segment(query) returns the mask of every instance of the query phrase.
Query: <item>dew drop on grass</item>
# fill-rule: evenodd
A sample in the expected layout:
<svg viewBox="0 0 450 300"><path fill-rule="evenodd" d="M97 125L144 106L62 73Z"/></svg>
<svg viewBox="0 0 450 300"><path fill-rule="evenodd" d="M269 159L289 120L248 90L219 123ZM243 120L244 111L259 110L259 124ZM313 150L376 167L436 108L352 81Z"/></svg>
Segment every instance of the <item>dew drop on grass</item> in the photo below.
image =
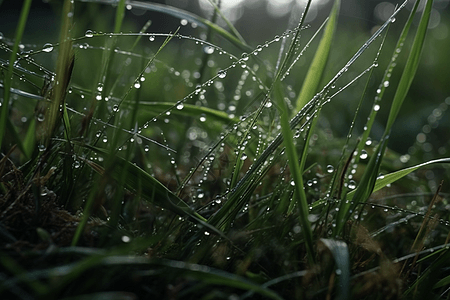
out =
<svg viewBox="0 0 450 300"><path fill-rule="evenodd" d="M140 81L139 83L138 81L134 83L134 88L139 89L140 89L141 86Z"/></svg>
<svg viewBox="0 0 450 300"><path fill-rule="evenodd" d="M39 151L43 152L44 150L45 152L46 148L44 144L39 144L38 147Z"/></svg>
<svg viewBox="0 0 450 300"><path fill-rule="evenodd" d="M119 107L117 104L113 106L113 112L118 112L119 108Z"/></svg>
<svg viewBox="0 0 450 300"><path fill-rule="evenodd" d="M219 70L218 77L222 79L226 77L227 73L226 71L221 70L220 72Z"/></svg>
<svg viewBox="0 0 450 300"><path fill-rule="evenodd" d="M384 81L383 86L387 88L388 86L389 88L389 81Z"/></svg>
<svg viewBox="0 0 450 300"><path fill-rule="evenodd" d="M362 150L360 155L360 159L365 160L363 159L367 159L368 155L366 151L364 150Z"/></svg>
<svg viewBox="0 0 450 300"><path fill-rule="evenodd" d="M206 120L206 118L205 114L202 114L199 119L201 123L202 122L205 122Z"/></svg>
<svg viewBox="0 0 450 300"><path fill-rule="evenodd" d="M352 190L356 188L356 182L354 180L350 180L348 184L348 188Z"/></svg>
<svg viewBox="0 0 450 300"><path fill-rule="evenodd" d="M73 166L74 168L78 169L80 166L81 165L79 161L74 161Z"/></svg>
<svg viewBox="0 0 450 300"><path fill-rule="evenodd" d="M329 173L333 173L334 171L334 167L332 165L328 165L327 168L327 172Z"/></svg>
<svg viewBox="0 0 450 300"><path fill-rule="evenodd" d="M205 54L213 54L214 52L214 48L210 46L207 46L203 47L203 50Z"/></svg>
<svg viewBox="0 0 450 300"><path fill-rule="evenodd" d="M240 159L243 161L247 159L248 156L244 153L243 153Z"/></svg>
<svg viewBox="0 0 450 300"><path fill-rule="evenodd" d="M48 43L47 43L45 44L44 45L42 51L47 52L51 52L53 49L54 48L52 44Z"/></svg>
<svg viewBox="0 0 450 300"><path fill-rule="evenodd" d="M122 242L127 243L129 243L131 240L129 236L122 236L121 238Z"/></svg>
<svg viewBox="0 0 450 300"><path fill-rule="evenodd" d="M374 104L373 110L375 111L379 111L380 107L380 105L376 104L375 106Z"/></svg>
<svg viewBox="0 0 450 300"><path fill-rule="evenodd" d="M94 34L92 30L87 30L85 33L85 37L90 38L94 36Z"/></svg>
<svg viewBox="0 0 450 300"><path fill-rule="evenodd" d="M155 40L155 36L151 35L149 38L149 41L153 42Z"/></svg>
<svg viewBox="0 0 450 300"><path fill-rule="evenodd" d="M184 108L184 104L183 103L179 103L178 105L177 103L176 109L181 110Z"/></svg>
<svg viewBox="0 0 450 300"><path fill-rule="evenodd" d="M45 119L45 115L43 113L39 113L37 117L37 121L39 122L43 122Z"/></svg>
<svg viewBox="0 0 450 300"><path fill-rule="evenodd" d="M188 20L184 19L182 19L181 18L180 23L182 26L186 26L188 24Z"/></svg>

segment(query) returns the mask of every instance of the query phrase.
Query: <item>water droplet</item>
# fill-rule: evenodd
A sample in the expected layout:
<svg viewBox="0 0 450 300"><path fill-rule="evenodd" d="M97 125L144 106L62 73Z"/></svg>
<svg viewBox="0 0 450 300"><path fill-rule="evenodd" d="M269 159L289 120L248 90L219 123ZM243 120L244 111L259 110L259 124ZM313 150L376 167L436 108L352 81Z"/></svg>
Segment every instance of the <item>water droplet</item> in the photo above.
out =
<svg viewBox="0 0 450 300"><path fill-rule="evenodd" d="M348 188L352 190L356 188L356 182L354 180L350 180L348 184Z"/></svg>
<svg viewBox="0 0 450 300"><path fill-rule="evenodd" d="M134 83L134 87L137 89L139 89L141 86L140 81L139 83L138 81Z"/></svg>
<svg viewBox="0 0 450 300"><path fill-rule="evenodd" d="M39 144L38 147L39 151L43 152L44 151L46 150L46 146L43 144Z"/></svg>
<svg viewBox="0 0 450 300"><path fill-rule="evenodd" d="M119 106L117 104L113 106L113 112L117 112L119 110Z"/></svg>
<svg viewBox="0 0 450 300"><path fill-rule="evenodd" d="M389 88L389 81L384 81L383 86L387 88L388 86Z"/></svg>
<svg viewBox="0 0 450 300"><path fill-rule="evenodd" d="M39 113L37 117L37 121L39 122L43 122L45 119L45 115L43 113Z"/></svg>
<svg viewBox="0 0 450 300"><path fill-rule="evenodd" d="M248 156L244 153L243 153L240 159L243 161L247 159Z"/></svg>
<svg viewBox="0 0 450 300"><path fill-rule="evenodd" d="M214 52L214 48L210 46L207 46L203 47L203 49L204 53L209 54L213 54Z"/></svg>
<svg viewBox="0 0 450 300"><path fill-rule="evenodd" d="M129 243L131 240L132 239L128 236L122 236L121 239L124 243Z"/></svg>
<svg viewBox="0 0 450 300"><path fill-rule="evenodd" d="M374 104L373 110L375 111L379 111L380 107L380 105L376 104L375 106Z"/></svg>
<svg viewBox="0 0 450 300"><path fill-rule="evenodd" d="M360 159L365 160L363 159L367 159L368 155L366 151L364 150L361 151Z"/></svg>
<svg viewBox="0 0 450 300"><path fill-rule="evenodd" d="M179 103L178 105L177 103L176 109L181 110L184 108L184 104L183 103Z"/></svg>
<svg viewBox="0 0 450 300"><path fill-rule="evenodd" d="M328 173L332 173L334 171L334 167L332 165L328 165L327 167L327 171Z"/></svg>
<svg viewBox="0 0 450 300"><path fill-rule="evenodd" d="M81 164L79 161L74 161L73 166L75 168L79 168Z"/></svg>
<svg viewBox="0 0 450 300"><path fill-rule="evenodd" d="M87 30L85 33L85 37L90 38L94 36L94 34L92 30Z"/></svg>
<svg viewBox="0 0 450 300"><path fill-rule="evenodd" d="M153 42L155 40L155 36L153 35L152 34L149 38L149 41Z"/></svg>
<svg viewBox="0 0 450 300"><path fill-rule="evenodd" d="M201 123L202 122L205 122L206 120L206 118L205 114L202 114L199 119Z"/></svg>
<svg viewBox="0 0 450 300"><path fill-rule="evenodd" d="M42 51L47 52L51 52L53 49L54 48L52 44L48 43L47 43L45 44L44 45Z"/></svg>
<svg viewBox="0 0 450 300"><path fill-rule="evenodd" d="M221 70L220 72L219 70L218 77L222 79L226 77L227 73L226 71Z"/></svg>

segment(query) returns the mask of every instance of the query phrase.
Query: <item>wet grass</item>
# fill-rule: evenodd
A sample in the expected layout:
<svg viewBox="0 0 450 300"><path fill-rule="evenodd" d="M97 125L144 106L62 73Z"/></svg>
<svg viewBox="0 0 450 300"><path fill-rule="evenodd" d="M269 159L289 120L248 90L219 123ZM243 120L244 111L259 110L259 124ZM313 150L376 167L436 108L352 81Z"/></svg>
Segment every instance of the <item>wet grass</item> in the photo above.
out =
<svg viewBox="0 0 450 300"><path fill-rule="evenodd" d="M315 30L304 23L312 1L308 1L294 28L281 33L260 46L250 46L221 12L220 2L210 1L214 11L210 20L174 7L143 2L117 2L110 30L101 33L87 17L110 5L105 1L64 1L59 41L37 45L20 44L32 1L25 1L15 36L0 39L2 99L0 129L2 156L0 163L1 187L0 212L0 295L6 299L350 299L449 299L449 237L448 194L444 193L450 158L436 157L424 161L418 154L399 154L388 148L391 131L403 130L397 119L402 106L409 105L407 99L421 59L433 1L416 1L408 14L405 2L348 56L340 53L338 37L340 0L335 1L327 19ZM152 32L151 21L130 33L123 29L134 25L126 19L128 6L177 18L180 22L164 32ZM331 117L344 119L349 107L355 108L343 135L329 123ZM437 122L450 103L444 102L432 112ZM383 124L384 132L378 139L373 137L374 124ZM329 57L337 53L346 59L331 67ZM377 115L381 108L389 112L386 121ZM397 38L391 32L393 26L402 32ZM221 18L229 30L216 25ZM298 65L308 55L310 64ZM418 135L421 145L427 137Z"/></svg>

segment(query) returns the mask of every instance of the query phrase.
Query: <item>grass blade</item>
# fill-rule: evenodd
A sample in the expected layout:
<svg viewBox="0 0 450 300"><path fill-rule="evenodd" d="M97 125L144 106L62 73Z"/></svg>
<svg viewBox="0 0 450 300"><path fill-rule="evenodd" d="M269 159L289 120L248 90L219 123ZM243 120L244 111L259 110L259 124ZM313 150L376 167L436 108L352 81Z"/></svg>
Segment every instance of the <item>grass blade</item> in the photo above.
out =
<svg viewBox="0 0 450 300"><path fill-rule="evenodd" d="M9 108L10 89L11 89L14 66L17 57L17 53L19 49L19 45L21 41L30 9L32 0L26 0L23 4L20 17L19 22L16 28L15 40L12 51L10 57L8 69L4 78L3 85L3 101L0 112L0 147L4 146L3 145L3 141L4 135L6 131Z"/></svg>
<svg viewBox="0 0 450 300"><path fill-rule="evenodd" d="M219 122L227 124L237 124L240 120L237 118L230 118L226 112L206 107L189 104L183 104L183 109L172 109L171 113L175 115L185 116L192 117L196 117L204 115L208 121ZM141 114L145 119L152 118L160 114L169 110L174 107L174 103L168 102L141 102L138 104L142 107L148 108Z"/></svg>
<svg viewBox="0 0 450 300"><path fill-rule="evenodd" d="M419 63L427 30L432 8L433 0L428 0L424 9L415 37L407 62L396 91L386 126L385 135L388 135L392 126L395 121L402 104L408 92L416 73Z"/></svg>
<svg viewBox="0 0 450 300"><path fill-rule="evenodd" d="M310 100L311 100L316 93L320 82L322 78L331 48L331 44L337 24L340 5L340 0L336 0L331 11L323 36L317 49L304 81L300 92L296 102L296 112L300 111L306 104Z"/></svg>
<svg viewBox="0 0 450 300"><path fill-rule="evenodd" d="M244 42L227 31L215 24L208 20L196 15L192 13L178 8L163 4L152 3L139 1L127 1L127 5L128 4L135 8L152 11L159 12L181 19L185 19L191 22L199 25L206 28L209 28L230 42L241 50L249 52L254 50ZM112 1L104 0L79 0L85 2L92 2L110 4Z"/></svg>
<svg viewBox="0 0 450 300"><path fill-rule="evenodd" d="M330 250L332 254L336 264L336 272L339 277L339 282L338 297L335 299L340 299L342 300L349 299L350 293L350 262L348 248L347 244L345 242L331 239L321 239L320 241Z"/></svg>
<svg viewBox="0 0 450 300"><path fill-rule="evenodd" d="M63 22L60 35L60 44L56 69L55 84L52 95L51 103L45 119L45 130L44 139L45 146L48 146L50 139L53 135L56 125L59 120L60 112L60 106L64 107L67 89L71 78L74 64L74 55L72 47L72 41L70 35L70 30L72 27L72 17L70 13L72 9L72 5L70 0L66 0L64 3L62 16Z"/></svg>
<svg viewBox="0 0 450 300"><path fill-rule="evenodd" d="M289 116L287 110L287 106L284 100L281 84L279 81L275 83L274 90L274 95L277 102L280 113L280 119L285 148L292 177L295 184L295 196L298 200L299 216L299 221L302 227L303 237L304 235L308 256L308 260L312 265L315 261L311 224L308 219L308 205L303 182L302 171L298 162L298 158L295 146L293 142L293 135L289 123ZM308 143L305 141L304 148L308 148Z"/></svg>
<svg viewBox="0 0 450 300"><path fill-rule="evenodd" d="M445 158L441 159L433 160L417 165L404 169L385 175L379 177L376 182L374 187L373 192L375 192L392 183L417 170L422 167L427 166L431 164L435 164L450 163L450 158ZM348 197L350 198L355 192L356 191L353 191L348 193Z"/></svg>

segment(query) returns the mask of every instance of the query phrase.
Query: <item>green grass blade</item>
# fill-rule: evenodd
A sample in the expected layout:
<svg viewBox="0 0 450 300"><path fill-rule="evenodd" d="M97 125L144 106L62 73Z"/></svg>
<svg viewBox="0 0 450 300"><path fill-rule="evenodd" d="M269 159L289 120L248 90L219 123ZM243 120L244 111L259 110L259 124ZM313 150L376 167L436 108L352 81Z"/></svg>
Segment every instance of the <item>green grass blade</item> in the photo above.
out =
<svg viewBox="0 0 450 300"><path fill-rule="evenodd" d="M316 51L314 57L304 81L300 92L296 102L296 112L300 111L305 106L307 102L311 100L316 93L324 72L331 48L331 44L337 24L340 5L340 0L336 0L334 4L327 23L324 34Z"/></svg>
<svg viewBox="0 0 450 300"><path fill-rule="evenodd" d="M375 192L392 183L393 183L407 175L425 166L427 166L431 164L437 164L450 163L450 158L445 158L441 159L433 160L417 165L404 169L379 177L376 182L374 187L373 192ZM351 191L353 192L348 193L348 197L351 197L355 192L356 191Z"/></svg>
<svg viewBox="0 0 450 300"><path fill-rule="evenodd" d="M339 277L339 282L338 295L336 299L344 300L349 299L350 295L350 263L348 247L345 242L331 239L321 239L320 241L330 250L332 254L336 264L336 272Z"/></svg>
<svg viewBox="0 0 450 300"><path fill-rule="evenodd" d="M307 200L303 182L302 171L298 162L298 158L295 146L293 140L293 135L289 123L289 117L282 89L281 83L277 81L274 87L274 95L277 102L280 113L280 119L285 148L292 177L295 184L295 196L298 200L299 216L299 221L302 227L302 230L307 250L309 262L313 264L315 260L313 244L313 236L311 226L308 217L309 212ZM307 140L304 145L304 149L308 147ZM305 154L308 151L304 151Z"/></svg>
<svg viewBox="0 0 450 300"><path fill-rule="evenodd" d="M27 132L23 140L23 144L25 155L27 159L31 158L32 153L35 147L35 142L36 144L35 137L36 120L33 118L30 122Z"/></svg>
<svg viewBox="0 0 450 300"><path fill-rule="evenodd" d="M121 29L125 12L125 7L126 1L124 0L120 0L118 4L116 10L116 11L114 33L119 33Z"/></svg>
<svg viewBox="0 0 450 300"><path fill-rule="evenodd" d="M396 119L402 104L408 92L416 73L419 63L427 30L432 8L433 0L428 0L425 6L414 40L407 62L396 91L386 126L385 135L387 135Z"/></svg>
<svg viewBox="0 0 450 300"><path fill-rule="evenodd" d="M381 83L379 86L379 93L377 90L377 95L375 99L374 105L376 105L381 101L388 86L384 82L388 82L396 65L396 62L398 55L401 51L414 19L417 9L419 5L420 1L416 1L416 2L405 24L401 34L394 49L394 53L392 54L391 59L386 69ZM375 120L378 110L372 109L367 122L366 126L367 128L362 135L360 143L358 147L358 153L360 153L364 146L368 138Z"/></svg>
<svg viewBox="0 0 450 300"><path fill-rule="evenodd" d="M127 1L127 5L128 4L135 8L163 13L180 19L185 19L202 27L209 28L221 36L240 49L244 51L251 52L253 49L229 32L208 20L185 10L163 4L152 3L139 1ZM110 4L111 2L107 0L86 0L83 2L92 2Z"/></svg>
<svg viewBox="0 0 450 300"><path fill-rule="evenodd" d="M65 105L66 94L69 83L71 79L74 62L74 53L72 47L72 41L70 35L70 31L72 27L72 16L69 15L72 10L72 4L70 0L65 0L62 13L62 23L60 37L60 41L58 57L56 69L55 84L52 95L51 103L45 119L45 144L47 147L53 135L53 131L55 130L56 125L60 118L60 106L64 107Z"/></svg>
<svg viewBox="0 0 450 300"><path fill-rule="evenodd" d="M172 109L171 114L182 116L194 117L197 118L203 114L208 121L218 122L226 124L236 124L239 122L239 118L230 118L228 114L222 111L206 107L189 104L183 104L183 109ZM146 118L152 118L160 114L169 110L174 107L174 103L168 102L139 102L140 107L147 108L140 114Z"/></svg>
<svg viewBox="0 0 450 300"><path fill-rule="evenodd" d="M15 129L14 125L12 124L11 119L7 119L6 127L8 132L10 132L13 145L14 144L16 144L20 151L29 158L27 155L28 152L25 149L25 147L19 135Z"/></svg>
<svg viewBox="0 0 450 300"><path fill-rule="evenodd" d="M19 45L21 41L30 9L32 0L26 0L23 4L19 20L16 31L14 44L12 50L10 57L8 69L4 77L3 84L3 102L1 107L0 116L0 147L4 146L3 145L3 141L4 135L7 130L7 122L9 110L10 89L11 89L14 66L17 57L17 53L19 49Z"/></svg>
<svg viewBox="0 0 450 300"><path fill-rule="evenodd" d="M334 229L334 236L338 236L341 234L344 227L349 217L358 203L365 203L373 191L377 177L378 171L380 167L382 160L383 154L386 148L388 139L384 138L377 147L367 166L365 171L351 201L347 201L343 199L341 201L338 214L336 218L336 225Z"/></svg>
<svg viewBox="0 0 450 300"><path fill-rule="evenodd" d="M434 289L437 288L445 286L450 286L450 275L438 281L433 287Z"/></svg>
<svg viewBox="0 0 450 300"><path fill-rule="evenodd" d="M234 26L226 17L222 12L218 6L211 0L208 0L210 3L214 8L216 12L225 22L233 34L244 44L246 44L245 40L244 39L237 30Z"/></svg>

